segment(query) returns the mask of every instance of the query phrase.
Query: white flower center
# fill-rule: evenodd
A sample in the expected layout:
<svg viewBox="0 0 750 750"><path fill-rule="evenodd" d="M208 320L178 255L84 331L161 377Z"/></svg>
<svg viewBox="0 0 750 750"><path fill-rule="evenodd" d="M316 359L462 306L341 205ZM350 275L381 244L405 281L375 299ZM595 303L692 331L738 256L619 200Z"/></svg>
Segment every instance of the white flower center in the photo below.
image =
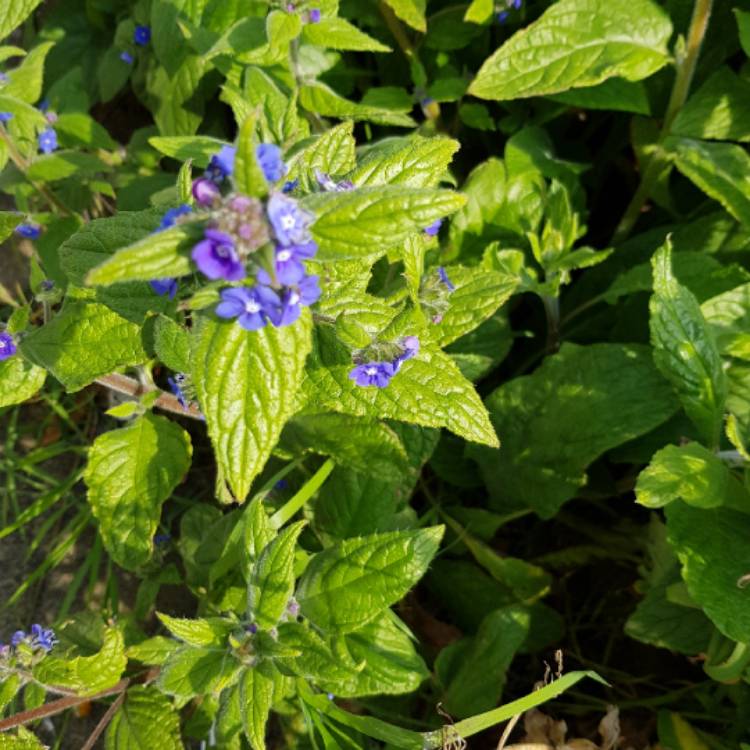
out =
<svg viewBox="0 0 750 750"><path fill-rule="evenodd" d="M221 258L225 258L230 257L231 252L231 248L226 245L218 245L215 251L217 256Z"/></svg>
<svg viewBox="0 0 750 750"><path fill-rule="evenodd" d="M283 250L277 253L277 260L281 262L285 262L289 260L291 257L291 252L288 250Z"/></svg>
<svg viewBox="0 0 750 750"><path fill-rule="evenodd" d="M281 217L281 222L282 226L285 230L289 230L295 227L296 222L294 216L291 214L286 214Z"/></svg>
<svg viewBox="0 0 750 750"><path fill-rule="evenodd" d="M299 303L300 297L296 292L291 292L288 303L289 302L290 305L295 305Z"/></svg>
<svg viewBox="0 0 750 750"><path fill-rule="evenodd" d="M368 376L373 376L377 374L378 370L376 367L372 366L367 368L366 369L365 371Z"/></svg>
<svg viewBox="0 0 750 750"><path fill-rule="evenodd" d="M247 313L253 314L257 313L261 310L261 306L254 300L250 300L245 303L245 309Z"/></svg>

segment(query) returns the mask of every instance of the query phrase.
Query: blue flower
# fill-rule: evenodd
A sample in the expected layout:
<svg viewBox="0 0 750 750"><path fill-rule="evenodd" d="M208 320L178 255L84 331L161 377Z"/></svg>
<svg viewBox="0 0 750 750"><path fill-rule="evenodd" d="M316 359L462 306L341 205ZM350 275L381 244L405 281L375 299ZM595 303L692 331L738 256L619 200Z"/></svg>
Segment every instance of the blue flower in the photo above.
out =
<svg viewBox="0 0 750 750"><path fill-rule="evenodd" d="M316 8L312 8L309 12L309 23L316 23L320 22L321 18L321 13L320 9Z"/></svg>
<svg viewBox="0 0 750 750"><path fill-rule="evenodd" d="M153 279L149 282L154 292L159 295L168 295L170 300L175 298L178 288L178 283L176 279L172 278Z"/></svg>
<svg viewBox="0 0 750 750"><path fill-rule="evenodd" d="M258 285L254 287L244 287L224 289L221 293L221 301L217 306L215 311L218 316L225 319L236 318L241 326L250 331L257 330L265 326L269 320L279 319L281 315L280 301L276 293L268 287L263 285Z"/></svg>
<svg viewBox="0 0 750 750"><path fill-rule="evenodd" d="M438 219L434 221L434 222L424 229L425 234L432 236L436 236L439 232L444 219Z"/></svg>
<svg viewBox="0 0 750 750"><path fill-rule="evenodd" d="M522 0L511 0L510 3L511 7L515 9L516 10L520 10L522 6Z"/></svg>
<svg viewBox="0 0 750 750"><path fill-rule="evenodd" d="M509 12L507 10L503 10L497 14L497 20L499 24L504 24L507 20L509 16Z"/></svg>
<svg viewBox="0 0 750 750"><path fill-rule="evenodd" d="M15 354L17 350L15 342L12 335L3 331L0 335L0 361L7 359Z"/></svg>
<svg viewBox="0 0 750 750"><path fill-rule="evenodd" d="M15 228L15 232L22 237L29 239L37 239L41 234L41 226L29 223L22 223Z"/></svg>
<svg viewBox="0 0 750 750"><path fill-rule="evenodd" d="M173 394L184 409L188 409L188 402L181 387L185 380L185 376L178 373L175 378L169 377L167 379L168 384Z"/></svg>
<svg viewBox="0 0 750 750"><path fill-rule="evenodd" d="M216 229L206 229L204 233L204 239L194 246L191 256L201 272L210 279L214 280L221 279L228 281L236 281L244 278L246 274L245 268L236 251L232 237Z"/></svg>
<svg viewBox="0 0 750 750"><path fill-rule="evenodd" d="M120 60L129 65L133 64L134 60L133 56L127 51L122 51L119 56Z"/></svg>
<svg viewBox="0 0 750 750"><path fill-rule="evenodd" d="M14 113L6 112L0 112L0 123L6 123L12 119L14 115L12 114Z"/></svg>
<svg viewBox="0 0 750 750"><path fill-rule="evenodd" d="M166 544L171 541L171 535L166 533L158 534L153 536L153 541L155 545L162 545Z"/></svg>
<svg viewBox="0 0 750 750"><path fill-rule="evenodd" d="M206 175L215 182L221 182L227 177L233 175L236 152L236 148L232 146L227 145L222 147L220 151L212 157L206 170Z"/></svg>
<svg viewBox="0 0 750 750"><path fill-rule="evenodd" d="M256 159L267 181L271 183L275 183L282 179L288 170L287 165L283 162L281 149L277 145L261 143L256 148Z"/></svg>
<svg viewBox="0 0 750 750"><path fill-rule="evenodd" d="M328 174L316 169L314 173L317 181L320 186L324 191L335 192L342 192L354 189L354 183L349 180L343 180L336 183Z"/></svg>
<svg viewBox="0 0 750 750"><path fill-rule="evenodd" d="M38 624L33 624L31 630L32 646L39 648L48 653L53 647L57 641L53 630L42 628L42 626Z"/></svg>
<svg viewBox="0 0 750 750"><path fill-rule="evenodd" d="M11 646L16 647L26 639L26 634L23 630L15 631L11 637Z"/></svg>
<svg viewBox="0 0 750 750"><path fill-rule="evenodd" d="M145 46L151 41L151 30L149 26L143 25L136 25L134 32L133 41L140 46Z"/></svg>
<svg viewBox="0 0 750 750"><path fill-rule="evenodd" d="M172 208L166 211L161 220L159 230L163 230L171 227L175 224L177 217L192 213L192 207L187 204L183 204L178 207Z"/></svg>
<svg viewBox="0 0 750 750"><path fill-rule="evenodd" d="M449 292L454 292L456 288L449 278L445 269L442 265L437 268L440 281L448 288Z"/></svg>
<svg viewBox="0 0 750 750"><path fill-rule="evenodd" d="M4 84L8 82L9 78L7 74L3 72L0 72L0 84Z"/></svg>
<svg viewBox="0 0 750 750"><path fill-rule="evenodd" d="M396 371L400 369L402 363L414 357L419 352L420 344L419 339L415 336L407 336L400 342L403 349L402 353L395 358L393 364Z"/></svg>
<svg viewBox="0 0 750 750"><path fill-rule="evenodd" d="M303 277L306 271L302 261L313 257L317 250L317 244L312 241L301 245L277 246L275 252L274 267L276 279L281 285L297 284Z"/></svg>
<svg viewBox="0 0 750 750"><path fill-rule="evenodd" d="M285 182L282 188L282 193L290 193L298 187L299 183L299 179L295 179L293 180Z"/></svg>
<svg viewBox="0 0 750 750"><path fill-rule="evenodd" d="M46 154L49 154L56 150L58 146L56 131L50 127L41 132L38 136L38 146L40 151Z"/></svg>
<svg viewBox="0 0 750 750"><path fill-rule="evenodd" d="M310 241L309 227L314 219L313 215L301 208L295 200L280 193L274 193L268 201L267 210L268 216L279 244L285 246L305 244Z"/></svg>
<svg viewBox="0 0 750 750"><path fill-rule="evenodd" d="M358 365L351 370L348 377L355 382L358 386L363 387L374 386L380 388L386 387L396 372L396 370L392 362L374 362L374 361Z"/></svg>

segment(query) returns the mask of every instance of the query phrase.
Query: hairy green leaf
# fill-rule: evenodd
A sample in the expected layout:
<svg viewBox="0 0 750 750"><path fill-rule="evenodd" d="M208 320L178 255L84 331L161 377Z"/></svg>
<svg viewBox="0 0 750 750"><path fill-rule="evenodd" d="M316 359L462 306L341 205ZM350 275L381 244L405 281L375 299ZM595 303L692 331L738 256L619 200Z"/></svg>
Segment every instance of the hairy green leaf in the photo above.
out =
<svg viewBox="0 0 750 750"><path fill-rule="evenodd" d="M107 729L104 746L105 750L150 750L156 746L161 750L183 750L180 728L180 718L168 698L153 688L134 686L127 691L124 702L114 715Z"/></svg>

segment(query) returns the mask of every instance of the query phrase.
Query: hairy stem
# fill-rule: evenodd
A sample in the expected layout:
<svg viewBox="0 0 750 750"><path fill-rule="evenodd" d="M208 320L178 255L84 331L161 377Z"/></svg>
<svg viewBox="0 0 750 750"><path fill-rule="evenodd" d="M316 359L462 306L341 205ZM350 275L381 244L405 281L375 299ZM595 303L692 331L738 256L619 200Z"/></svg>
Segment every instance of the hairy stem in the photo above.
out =
<svg viewBox="0 0 750 750"><path fill-rule="evenodd" d="M161 390L155 387L143 385L134 379L118 373L112 374L97 378L95 382L118 393L136 398L146 393ZM185 416L202 421L204 418L198 407L191 403L185 409L175 396L162 390L154 404L158 408L174 413L181 416Z"/></svg>
<svg viewBox="0 0 750 750"><path fill-rule="evenodd" d="M93 750L99 737L107 727L117 711L124 701L125 697L125 692L121 692L116 699L107 710L90 735L81 750Z"/></svg>
<svg viewBox="0 0 750 750"><path fill-rule="evenodd" d="M612 243L617 244L627 238L638 219L645 203L649 198L660 173L668 161L660 148L664 140L669 134L675 118L687 99L711 13L713 0L696 0L687 38L684 54L678 57L676 75L658 139L656 151L651 157L642 175L640 183L614 233Z"/></svg>

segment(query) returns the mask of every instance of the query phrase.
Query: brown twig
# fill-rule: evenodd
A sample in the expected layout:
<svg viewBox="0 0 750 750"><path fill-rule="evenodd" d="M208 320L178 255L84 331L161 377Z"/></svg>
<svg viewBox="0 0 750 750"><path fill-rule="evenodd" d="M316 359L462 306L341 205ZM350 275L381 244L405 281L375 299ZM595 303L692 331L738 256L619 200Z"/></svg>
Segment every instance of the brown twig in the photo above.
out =
<svg viewBox="0 0 750 750"><path fill-rule="evenodd" d="M93 750L96 742L100 736L110 723L114 715L122 704L125 698L125 692L123 691L112 704L105 713L94 729L81 750Z"/></svg>
<svg viewBox="0 0 750 750"><path fill-rule="evenodd" d="M136 398L151 392L159 392L160 394L154 403L156 407L179 415L202 421L204 418L198 407L191 403L186 408L182 406L177 398L173 395L154 387L142 385L132 378L118 373L113 373L108 375L97 378L95 382L118 393Z"/></svg>

